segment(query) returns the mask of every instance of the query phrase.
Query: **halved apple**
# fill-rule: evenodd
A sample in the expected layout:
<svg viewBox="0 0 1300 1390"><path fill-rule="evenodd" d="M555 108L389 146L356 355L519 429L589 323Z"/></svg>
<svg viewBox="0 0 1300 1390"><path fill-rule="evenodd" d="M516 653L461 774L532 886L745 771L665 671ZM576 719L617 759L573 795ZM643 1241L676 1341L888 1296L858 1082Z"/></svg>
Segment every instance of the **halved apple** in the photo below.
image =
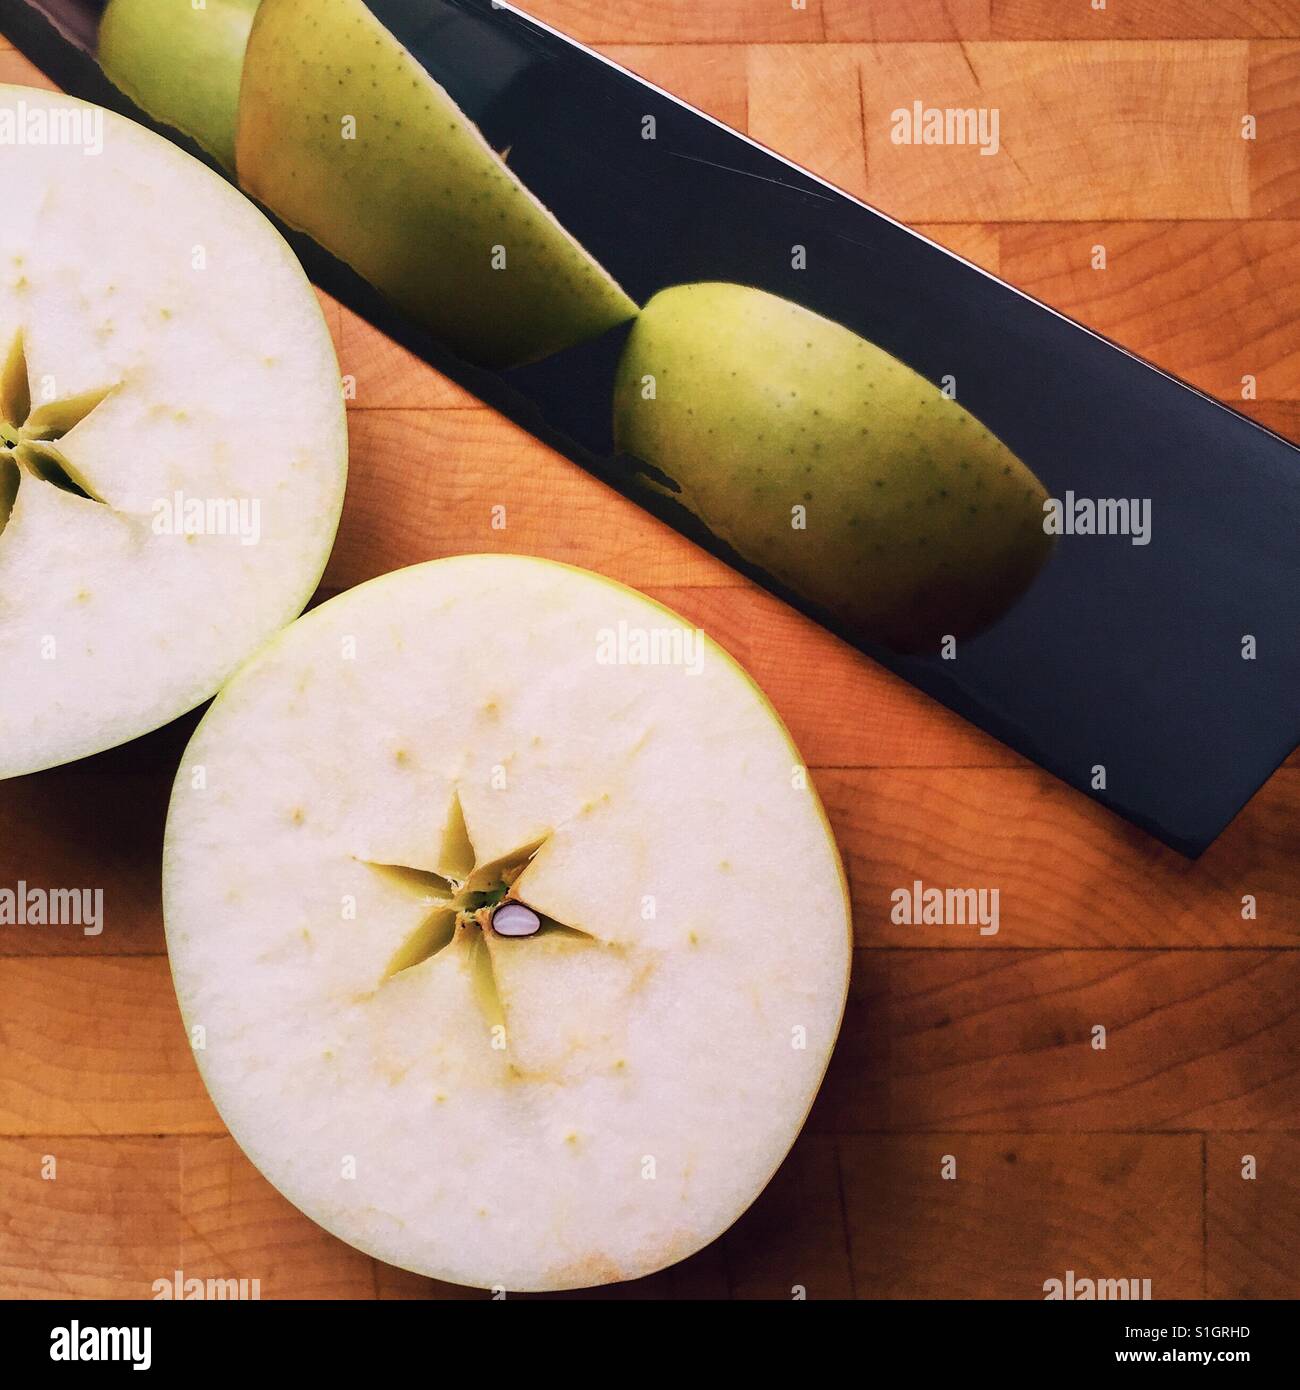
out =
<svg viewBox="0 0 1300 1390"><path fill-rule="evenodd" d="M723 651L646 597L583 571L527 557L474 556L432 562L371 581L303 617L253 660L220 695L186 752L173 794L163 860L167 937L178 998L208 1089L235 1137L271 1182L318 1223L376 1257L447 1281L517 1290L565 1289L636 1277L686 1257L724 1231L760 1192L796 1137L822 1077L843 1012L850 953L847 893L832 836L794 745L760 691Z"/></svg>
<svg viewBox="0 0 1300 1390"><path fill-rule="evenodd" d="M97 55L106 75L140 107L155 118L187 134L232 172L235 166L235 135L240 82L248 37L259 0L136 0L110 0L99 26Z"/></svg>
<svg viewBox="0 0 1300 1390"><path fill-rule="evenodd" d="M4 213L0 221L0 778L30 772L100 751L156 728L209 698L249 653L302 610L323 569L337 527L346 473L346 434L336 358L315 295L286 243L252 205L203 164L132 122L57 93L0 86L0 125L12 135L0 150Z"/></svg>
<svg viewBox="0 0 1300 1390"><path fill-rule="evenodd" d="M637 306L513 173L463 111L361 0L262 0L249 39L239 100L237 166L241 184L293 227L307 232L470 362L497 369L531 362L601 334L636 315Z"/></svg>

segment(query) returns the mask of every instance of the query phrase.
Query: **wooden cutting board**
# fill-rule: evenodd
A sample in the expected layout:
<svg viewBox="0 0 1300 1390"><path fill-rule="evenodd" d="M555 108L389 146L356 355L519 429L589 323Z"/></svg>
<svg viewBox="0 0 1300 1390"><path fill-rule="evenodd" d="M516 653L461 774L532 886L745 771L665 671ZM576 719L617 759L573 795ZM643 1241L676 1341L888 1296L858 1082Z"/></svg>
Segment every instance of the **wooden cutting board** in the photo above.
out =
<svg viewBox="0 0 1300 1390"><path fill-rule="evenodd" d="M325 304L344 372L353 378L351 484L327 590L340 590L399 565L465 551L526 551L589 567L645 590L700 624L749 667L787 721L815 776L849 867L858 947L850 1008L828 1081L800 1142L767 1193L723 1240L670 1272L606 1293L680 1296L1039 1297L1052 1277L1150 1278L1154 1297L1296 1297L1300 1276L1300 759L1291 758L1200 862L1190 863L1063 786L826 634L493 413L333 303ZM1108 0L856 0L531 0L537 15L1292 438L1300 438L1300 9L1290 0ZM102 886L108 924L97 939L66 929L0 928L0 1295L150 1297L155 1279L256 1278L262 1297L482 1297L381 1266L326 1235L282 1200L240 1154L206 1098L180 1026L163 950L157 872L166 795L192 721L75 767L0 784L0 885ZM890 112L913 102L999 109L1001 151L892 145ZM891 894L914 883L1000 890L1000 930L891 924ZM0 40L0 80L48 84ZM507 506L507 530L491 529L495 505Z"/></svg>

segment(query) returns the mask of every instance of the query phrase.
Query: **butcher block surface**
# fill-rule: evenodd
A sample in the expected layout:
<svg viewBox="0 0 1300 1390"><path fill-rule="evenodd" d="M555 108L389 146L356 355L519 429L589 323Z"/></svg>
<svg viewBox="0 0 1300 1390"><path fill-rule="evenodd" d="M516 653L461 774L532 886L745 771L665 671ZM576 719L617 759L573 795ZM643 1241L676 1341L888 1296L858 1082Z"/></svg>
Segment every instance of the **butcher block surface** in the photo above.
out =
<svg viewBox="0 0 1300 1390"><path fill-rule="evenodd" d="M324 590L334 593L398 566L456 553L497 550L538 554L600 571L659 598L705 629L749 668L793 732L827 807L851 880L857 948L848 1014L825 1087L793 1152L769 1188L726 1237L678 1267L603 1296L1042 1298L1048 1279L1150 1278L1154 1297L1296 1297L1300 1271L1300 758L1289 759L1199 862L1164 848L871 663L487 408L332 301L324 301L344 373L353 379L349 498ZM1292 439L1300 438L1300 8L1289 0L1112 0L1103 12L1081 0L652 0L531 0L525 9ZM327 1235L283 1200L242 1156L207 1099L180 1023L164 952L158 869L167 795L192 719L96 760L0 784L0 885L103 887L106 930L0 927L0 1294L10 1297L145 1297L171 1276L257 1280L261 1297L483 1298L382 1265ZM918 100L935 107L997 107L1001 150L893 145L890 112ZM999 890L999 929L891 923L891 894L914 884ZM1 39L0 81L50 84Z"/></svg>

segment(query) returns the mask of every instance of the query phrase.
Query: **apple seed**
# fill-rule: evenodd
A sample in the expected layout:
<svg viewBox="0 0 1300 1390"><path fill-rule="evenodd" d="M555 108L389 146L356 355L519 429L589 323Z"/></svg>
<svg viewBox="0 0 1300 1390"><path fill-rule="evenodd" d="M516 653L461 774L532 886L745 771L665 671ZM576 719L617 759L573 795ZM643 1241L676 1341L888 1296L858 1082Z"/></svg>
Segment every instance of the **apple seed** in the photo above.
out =
<svg viewBox="0 0 1300 1390"><path fill-rule="evenodd" d="M506 937L527 937L535 935L541 929L541 919L534 911L518 901L505 902L496 909L491 918L492 929L499 935Z"/></svg>

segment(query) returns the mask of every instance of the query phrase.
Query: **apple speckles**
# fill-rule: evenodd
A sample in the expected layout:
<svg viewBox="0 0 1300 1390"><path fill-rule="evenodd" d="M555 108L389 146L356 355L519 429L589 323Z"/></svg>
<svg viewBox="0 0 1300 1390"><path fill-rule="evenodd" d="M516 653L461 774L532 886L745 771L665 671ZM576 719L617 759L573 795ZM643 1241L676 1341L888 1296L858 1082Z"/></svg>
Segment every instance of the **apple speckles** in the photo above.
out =
<svg viewBox="0 0 1300 1390"><path fill-rule="evenodd" d="M464 355L487 366L502 366L529 361L595 335L636 313L636 308L514 177L445 93L357 0L323 0L313 21L320 33L322 61L335 60L328 77L306 72L297 88L279 79L285 54L298 48L307 7L285 3L261 14L245 71L239 166L247 186L294 225L303 227ZM286 137L302 104L326 82L337 98L357 111L359 139L341 141L327 159ZM367 181L365 202L339 200L331 194L340 177ZM371 67L354 64L355 44L363 35L375 54ZM489 259L491 245L509 245L508 273L501 273ZM428 180L431 153L442 178L434 185Z"/></svg>
<svg viewBox="0 0 1300 1390"><path fill-rule="evenodd" d="M644 1273L708 1240L753 1199L806 1115L838 1017L848 952L847 911L826 828L812 802L773 819L762 810L775 760L785 776L793 753L757 692L719 655L688 683L629 666L583 693L593 631L611 622L662 623L662 608L569 568L505 557L447 560L380 580L323 605L235 680L184 761L209 761L208 744L228 750L222 780L234 780L224 822L186 797L169 832L168 937L179 979L202 978L202 990L181 998L186 1018L220 1006L228 1036L201 1061L215 1101L272 1181L310 1166L312 1154L363 1153L357 1186L339 1184L331 1161L292 1193L304 1211L376 1255L443 1277L527 1287ZM370 807L402 843L437 847L448 776L463 775L467 825L491 852L557 817L560 828L516 883L583 922L609 912L612 945L553 929L513 942L469 928L445 951L351 1005L347 980L377 975L388 951L423 911L416 891L391 913L327 832L304 840L278 819L266 826L266 777L258 756L271 748L307 789L291 794L313 808L345 801L365 821ZM308 721L283 724L283 740L248 735L275 713L301 662L330 669L342 634L363 630L366 614L375 627L361 693L329 677ZM807 1020L814 1043L793 1064L766 1067L767 1035L750 1024L746 990L757 979L775 1017ZM429 794L402 784L388 767L394 723L430 769L433 803L427 823L408 819ZM789 952L787 927L758 908L788 876L797 861L806 950ZM504 1023L490 1027L462 966L473 935L485 942ZM259 913L215 912L202 877L226 882L233 873L260 897ZM285 950L295 916L276 907L306 900L323 904L314 952ZM485 764L521 748L529 773L498 798L484 786ZM368 1063L374 1055L413 1065L402 1086L384 1086ZM336 1073L319 1065L315 1047L346 1035L348 1051ZM378 758L343 758L335 731L354 729ZM713 867L732 864L726 899L745 929L720 909ZM652 757L628 759L624 750L640 729L654 729ZM354 922L333 925L338 898L353 892L362 908ZM499 700L503 725L484 740L478 713ZM574 819L594 791L610 795L609 813ZM404 625L411 655L399 660L386 636ZM279 984L290 984L294 1007L266 1010ZM528 640L483 644L504 622ZM546 729L547 756L526 756L534 735ZM645 916L645 894L655 894L658 920ZM271 945L250 977L246 959ZM688 950L686 928L708 935ZM202 850L221 840L221 862Z"/></svg>
<svg viewBox="0 0 1300 1390"><path fill-rule="evenodd" d="M789 303L740 285L679 286L655 296L632 329L619 370L614 416L619 449L676 480L680 501L752 563L849 627L902 648L926 646L937 632L979 630L1016 597L1045 557L1046 544L1035 525L1036 480L980 423L899 362L842 327ZM808 545L808 526L791 526L788 501L816 502L816 546ZM648 403L636 388L647 373L659 380L675 371L685 380ZM861 584L860 565L865 554L875 556L869 585ZM974 524L962 525L968 504L979 507ZM941 514L951 518L941 531L935 521Z"/></svg>

